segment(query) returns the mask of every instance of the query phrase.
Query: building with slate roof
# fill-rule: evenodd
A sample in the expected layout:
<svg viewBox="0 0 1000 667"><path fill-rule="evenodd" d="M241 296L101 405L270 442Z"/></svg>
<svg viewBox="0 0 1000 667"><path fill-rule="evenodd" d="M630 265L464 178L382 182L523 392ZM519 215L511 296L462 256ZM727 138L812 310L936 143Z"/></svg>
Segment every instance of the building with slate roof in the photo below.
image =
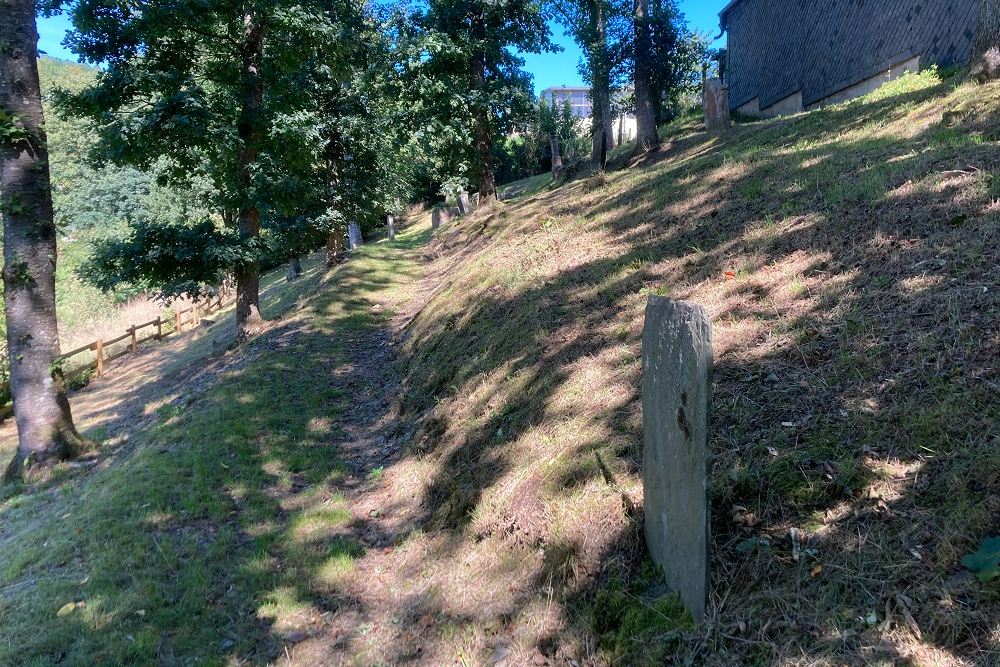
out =
<svg viewBox="0 0 1000 667"><path fill-rule="evenodd" d="M722 30L729 34L725 70L731 109L748 115L771 116L793 113L843 101L869 92L903 74L933 64L948 66L967 63L971 56L971 47L978 20L980 0L732 0L720 14Z"/></svg>

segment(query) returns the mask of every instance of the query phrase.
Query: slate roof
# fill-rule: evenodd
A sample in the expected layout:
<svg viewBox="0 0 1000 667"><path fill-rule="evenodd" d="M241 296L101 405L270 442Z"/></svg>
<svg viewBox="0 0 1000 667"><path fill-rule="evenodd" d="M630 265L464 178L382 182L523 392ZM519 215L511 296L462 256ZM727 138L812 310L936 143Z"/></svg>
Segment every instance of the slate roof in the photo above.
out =
<svg viewBox="0 0 1000 667"><path fill-rule="evenodd" d="M921 65L935 63L946 66L968 62L979 13L979 0L733 0L720 15L723 27L729 30L727 72L732 107L736 108L758 96L761 110L797 91L802 91L803 106L808 106L917 55L921 55Z"/></svg>

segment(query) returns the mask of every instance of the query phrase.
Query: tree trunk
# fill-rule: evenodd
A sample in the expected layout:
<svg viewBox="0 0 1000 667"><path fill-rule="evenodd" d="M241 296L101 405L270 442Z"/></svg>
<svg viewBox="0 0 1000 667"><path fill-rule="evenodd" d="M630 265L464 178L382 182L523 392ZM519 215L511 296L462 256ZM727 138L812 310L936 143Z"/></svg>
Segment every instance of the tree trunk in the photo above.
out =
<svg viewBox="0 0 1000 667"><path fill-rule="evenodd" d="M294 256L289 260L286 275L286 281L290 283L302 275L302 270L299 256Z"/></svg>
<svg viewBox="0 0 1000 667"><path fill-rule="evenodd" d="M595 171L604 171L607 161L607 154L613 141L610 111L610 56L607 45L606 21L601 0L592 0L589 13L590 31L594 39L588 53L592 82L592 165Z"/></svg>
<svg viewBox="0 0 1000 667"><path fill-rule="evenodd" d="M246 250L255 256L256 252L255 241L260 232L260 213L257 203L251 193L253 186L252 169L259 155L261 114L263 103L263 82L260 69L263 55L264 29L259 17L251 12L244 17L244 40L242 52L243 92L242 106L237 128L240 144L236 158L237 181L241 200L237 223L239 234ZM259 263L254 258L237 266L234 271L237 283L236 321L238 342L252 336L260 326L261 319L259 307Z"/></svg>
<svg viewBox="0 0 1000 667"><path fill-rule="evenodd" d="M339 200L338 192L340 188L340 168L343 152L340 135L335 125L333 126L324 150L324 158L328 178L329 208L331 212L336 208L336 204ZM341 261L344 248L344 240L347 230L339 222L328 232L326 247L326 268L332 268ZM331 117L338 116L338 110L335 102L325 112Z"/></svg>
<svg viewBox="0 0 1000 667"><path fill-rule="evenodd" d="M330 232L327 238L326 251L326 267L331 268L340 262L344 248L344 241L345 231L339 226Z"/></svg>
<svg viewBox="0 0 1000 667"><path fill-rule="evenodd" d="M474 51L470 62L470 78L471 90L478 93L473 110L475 144L479 165L479 189L481 205L488 206L491 201L497 201L496 184L492 152L492 134L489 105L485 99L486 57L485 48L486 32L485 19L481 11L472 16L470 36Z"/></svg>
<svg viewBox="0 0 1000 667"><path fill-rule="evenodd" d="M0 152L0 202L3 213L4 268L3 276L11 386L19 440L18 449L6 472L6 479L31 479L48 465L78 456L88 445L74 427L61 371L52 367L60 348L55 306L56 230L53 220L49 165L36 57L38 40L34 0L7 0L0 23Z"/></svg>
<svg viewBox="0 0 1000 667"><path fill-rule="evenodd" d="M607 163L607 156L606 143L603 128L599 127L593 131L592 140L592 168L596 171L604 171Z"/></svg>
<svg viewBox="0 0 1000 667"><path fill-rule="evenodd" d="M559 145L559 140L556 134L550 134L550 140L552 171L552 176L554 179L558 179L563 166Z"/></svg>
<svg viewBox="0 0 1000 667"><path fill-rule="evenodd" d="M607 144L606 149L609 152L613 150L617 144L615 140L614 123L611 104L611 95L609 90L603 105L602 113L602 117L604 128L604 132Z"/></svg>
<svg viewBox="0 0 1000 667"><path fill-rule="evenodd" d="M635 154L648 152L658 147L659 143L655 112L653 103L652 70L649 58L652 46L648 16L648 0L635 0L634 7L635 42L634 47L634 82L636 106L637 129Z"/></svg>
<svg viewBox="0 0 1000 667"><path fill-rule="evenodd" d="M971 74L982 83L995 80L1000 77L1000 0L980 0L980 16L977 30L972 49L973 56Z"/></svg>
<svg viewBox="0 0 1000 667"><path fill-rule="evenodd" d="M651 17L648 21L650 25L650 54L655 50L654 40L662 40L662 36L658 32L666 29L671 19L667 9L665 0L651 0L652 4L650 13ZM651 77L650 99L653 111L654 124L657 126L665 121L663 103L663 96L662 83ZM650 74L652 74L652 57L647 60L650 65ZM658 53L653 58L662 56Z"/></svg>
<svg viewBox="0 0 1000 667"><path fill-rule="evenodd" d="M391 214L386 215L387 237L387 241L394 241L395 237L395 217Z"/></svg>

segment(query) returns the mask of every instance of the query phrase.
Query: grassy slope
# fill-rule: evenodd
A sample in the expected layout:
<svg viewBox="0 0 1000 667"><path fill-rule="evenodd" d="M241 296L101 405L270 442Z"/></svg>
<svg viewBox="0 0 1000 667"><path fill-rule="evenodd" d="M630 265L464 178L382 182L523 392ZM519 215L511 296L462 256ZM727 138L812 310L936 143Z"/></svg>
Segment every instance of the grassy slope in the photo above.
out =
<svg viewBox="0 0 1000 667"><path fill-rule="evenodd" d="M343 529L351 516L337 485L345 472L334 443L342 436L338 423L352 398L331 379L350 362L350 340L384 321L413 279L413 248L423 242L426 225L405 231L394 244L368 245L349 263L324 278L325 289L275 325L275 329L223 367L204 394L178 397L159 408L156 427L136 435L140 446L110 452L93 475L62 474L50 488L9 497L0 506L0 552L5 554L0 580L0 664L134 664L141 663L226 664L231 654L258 663L278 656L281 640L276 616L292 617L320 595L334 595L337 577L349 570L362 549ZM273 318L296 304L282 299L264 305L265 315ZM375 302L387 309L370 310Z"/></svg>
<svg viewBox="0 0 1000 667"><path fill-rule="evenodd" d="M657 663L671 653L699 664L837 664L899 659L924 664L1000 663L1000 591L963 577L959 559L1000 528L1000 403L996 360L1000 339L998 86L980 88L928 74L903 80L865 99L798 117L739 126L729 136L711 139L690 122L670 129L664 151L649 164L574 183L457 224L438 242L443 288L412 325L409 409L416 415L429 409L413 458L386 477L425 479L402 494L422 493L430 527L460 535L440 557L456 563L472 549L489 564L476 574L480 582L503 573L519 593L499 597L504 619L521 629L518 650L529 656L532 645L577 660ZM641 499L640 338L644 301L651 292L704 303L714 319L717 363L712 493L714 538L712 632L680 635L634 622L647 606L637 528L629 508ZM802 530L801 554L795 558L790 529ZM605 581L596 600L589 586Z"/></svg>
<svg viewBox="0 0 1000 667"><path fill-rule="evenodd" d="M407 328L405 384L395 436L413 440L404 456L377 473L378 492L362 497L359 514L388 529L396 549L365 553L349 536L336 424L350 403L328 374L346 372L352 335L385 321L370 304L406 298L420 236L413 230L387 255L378 245L339 271L245 361L227 366L206 396L181 411L167 410L130 456L111 454L109 466L0 504L0 548L7 556L0 588L0 661L104 661L259 662L278 657L290 629L342 621L339 634L292 647L363 664L483 664L501 646L512 651L507 663L661 664L670 657L695 664L995 664L1000 658L1000 593L963 576L958 560L985 535L1000 533L1000 461L996 356L1000 333L996 124L1000 87L978 88L926 75L903 80L869 98L804 116L740 126L724 138L709 138L692 123L671 127L664 151L648 163L535 194L444 228L429 249L429 301ZM641 504L640 337L644 300L652 292L702 302L714 316L717 364L712 488L714 539L712 620L707 629L691 632L644 557L636 507ZM61 605L82 599L88 604L57 618ZM789 529L803 532L796 561Z"/></svg>

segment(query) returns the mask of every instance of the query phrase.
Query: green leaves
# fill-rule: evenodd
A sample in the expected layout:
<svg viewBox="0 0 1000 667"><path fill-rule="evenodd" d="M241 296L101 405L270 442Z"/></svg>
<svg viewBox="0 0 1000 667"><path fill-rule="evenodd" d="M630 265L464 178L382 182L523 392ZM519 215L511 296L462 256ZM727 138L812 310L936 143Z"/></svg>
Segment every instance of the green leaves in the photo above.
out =
<svg viewBox="0 0 1000 667"><path fill-rule="evenodd" d="M0 213L2 213L13 216L24 215L30 212L29 208L22 200L19 193L15 192L0 204Z"/></svg>
<svg viewBox="0 0 1000 667"><path fill-rule="evenodd" d="M6 109L0 107L0 143L4 143L15 144L30 139L30 132L25 128L21 122L20 117L9 113Z"/></svg>
<svg viewBox="0 0 1000 667"><path fill-rule="evenodd" d="M233 229L220 227L208 219L197 222L178 222L166 224L160 221L135 221L124 236L100 240L95 245L93 257L81 270L81 274L98 287L110 291L124 285L158 292L166 296L186 294L197 295L205 288L216 284L227 269L240 263L258 260L261 253L260 240L241 240Z"/></svg>
<svg viewBox="0 0 1000 667"><path fill-rule="evenodd" d="M987 582L1000 576L1000 536L989 538L985 538L979 550L962 558L962 565L977 576L983 582Z"/></svg>

